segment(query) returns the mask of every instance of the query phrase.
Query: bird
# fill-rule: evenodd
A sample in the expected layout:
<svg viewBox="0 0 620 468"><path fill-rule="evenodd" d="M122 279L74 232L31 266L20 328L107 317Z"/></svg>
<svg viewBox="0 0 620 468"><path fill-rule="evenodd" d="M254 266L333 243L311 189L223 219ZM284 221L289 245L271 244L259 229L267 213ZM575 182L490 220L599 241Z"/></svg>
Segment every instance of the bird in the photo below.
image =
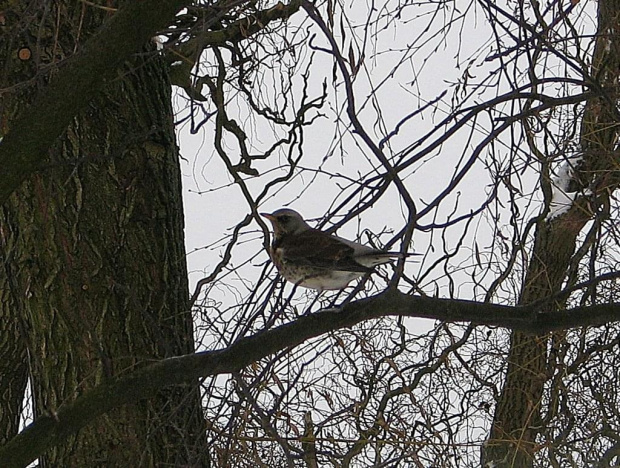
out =
<svg viewBox="0 0 620 468"><path fill-rule="evenodd" d="M309 226L299 213L291 209L284 208L271 213L259 213L270 221L273 227L274 237L269 253L272 261L281 275L288 281L296 285L320 291L343 289L353 280L375 271L374 267L390 262L394 259L404 257L403 253L380 250L315 229Z"/></svg>

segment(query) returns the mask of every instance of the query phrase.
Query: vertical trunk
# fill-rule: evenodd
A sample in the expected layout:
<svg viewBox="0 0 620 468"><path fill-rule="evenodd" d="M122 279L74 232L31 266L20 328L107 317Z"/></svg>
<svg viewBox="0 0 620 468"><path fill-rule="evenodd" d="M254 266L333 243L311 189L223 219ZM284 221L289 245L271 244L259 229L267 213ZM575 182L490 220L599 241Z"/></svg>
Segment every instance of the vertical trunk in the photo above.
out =
<svg viewBox="0 0 620 468"><path fill-rule="evenodd" d="M530 335L519 332L513 332L511 338L506 379L496 409L490 437L484 449L484 463L492 461L499 463L495 466L525 467L531 466L536 449L536 437L540 428L540 413L544 385L547 379L547 348L549 335ZM579 210L572 210L571 215L558 218L552 222L541 221L538 226L531 260L525 280L525 284L520 300L520 304L529 304L560 290L575 247L576 236L587 220ZM560 304L555 304L548 307L549 311Z"/></svg>
<svg viewBox="0 0 620 468"><path fill-rule="evenodd" d="M559 291L568 272L579 232L594 215L593 205L606 206L609 195L619 186L617 167L619 160L616 150L618 135L617 90L610 88L617 85L620 72L620 0L599 0L598 29L591 74L601 88L607 88L604 96L592 99L587 103L581 125L580 141L583 157L573 176L570 189L591 191L596 197L578 199L574 206L566 213L550 222L540 221L537 227L531 259L520 300L521 305L530 303ZM528 467L533 465L533 458L537 450L537 437L540 432L539 422L543 400L543 387L549 376L547 368L547 352L550 336L531 336L516 332L511 337L506 380L498 401L489 440L483 450L483 462L495 466ZM562 308L562 303L555 303L548 308Z"/></svg>
<svg viewBox="0 0 620 468"><path fill-rule="evenodd" d="M28 375L27 352L20 328L20 324L16 314L16 305L12 299L10 274L7 270L8 266L1 255L0 257L4 263L4 268L0 268L0 446L17 434Z"/></svg>
<svg viewBox="0 0 620 468"><path fill-rule="evenodd" d="M28 351L36 414L50 413L91 387L152 360L192 352L194 347L186 277L180 178L168 80L160 62L151 54L144 54L125 66L68 129L65 135L50 151L48 163L22 186L3 208L0 220L0 236L5 274L0 275L0 289L3 293L0 315L10 317L21 332L10 337L3 328L1 341L10 343L14 363L23 365L25 349ZM113 411L45 455L42 466L181 466L206 464L201 442L203 429L198 388L165 390L158 398ZM41 66L68 54L106 19L106 14L81 2L56 2L48 9L43 1L40 10L4 13L7 27L27 27L2 52L7 60L2 83L4 88L40 74ZM2 123L5 130L26 99L20 90L2 100ZM33 57L25 60L18 52L27 47ZM23 389L23 379L15 382Z"/></svg>

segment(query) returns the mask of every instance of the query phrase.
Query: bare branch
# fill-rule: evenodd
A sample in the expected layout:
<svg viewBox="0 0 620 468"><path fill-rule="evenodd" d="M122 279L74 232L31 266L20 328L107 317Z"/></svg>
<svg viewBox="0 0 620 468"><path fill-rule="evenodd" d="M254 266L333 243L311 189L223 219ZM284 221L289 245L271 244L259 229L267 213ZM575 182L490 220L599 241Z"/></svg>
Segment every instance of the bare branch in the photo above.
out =
<svg viewBox="0 0 620 468"><path fill-rule="evenodd" d="M153 396L159 390L171 385L194 385L198 379L219 374L235 372L276 352L294 347L309 339L331 331L351 327L363 321L387 316L418 317L455 322L469 322L479 325L500 326L533 333L540 333L580 326L593 326L620 320L620 304L606 304L542 313L539 308L508 306L467 301L411 296L395 291L389 291L380 295L347 304L340 308L323 311L302 317L295 321L241 340L224 350L205 352L162 360L118 379L100 386L59 409L56 414L40 417L0 450L0 465L7 467L22 467L34 460L49 447L61 441L91 421L114 408Z"/></svg>

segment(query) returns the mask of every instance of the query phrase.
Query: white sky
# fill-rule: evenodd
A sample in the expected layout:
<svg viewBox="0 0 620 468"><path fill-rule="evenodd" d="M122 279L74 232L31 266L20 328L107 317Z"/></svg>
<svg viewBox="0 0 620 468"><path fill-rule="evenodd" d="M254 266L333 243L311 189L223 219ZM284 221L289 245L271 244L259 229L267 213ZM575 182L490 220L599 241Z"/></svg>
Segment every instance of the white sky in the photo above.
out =
<svg viewBox="0 0 620 468"><path fill-rule="evenodd" d="M480 7L471 7L458 11L428 3L407 7L398 21L379 20L380 29L364 27L368 15L383 15L397 3L386 2L383 9L369 13L361 2L348 11L349 23L345 38L336 37L346 55L351 43L358 59L362 47L365 51L364 67L355 80L358 117L377 144L404 117L447 91L441 101L407 122L391 140L391 150L396 153L426 135L449 111L452 100L462 99L463 93L456 85L467 72L469 83L485 83L490 85L466 101L472 105L510 90L512 86L527 78L524 73L506 76L498 72L498 60L487 60L493 35ZM318 51L313 57L309 90L310 97L317 97L325 80L328 88L327 104L319 111L325 116L305 128L301 167L305 168L292 182L271 192L259 210L270 212L287 205L300 212L312 224L351 193L351 188L342 189L343 179L318 175L315 180L313 170L318 169L356 179L358 173L366 173L378 163L345 125L336 125L337 115L344 115L344 93L341 76L332 84L333 62L327 54ZM196 281L209 274L220 260L225 243L220 240L251 211L213 148L214 129L210 121L195 135L189 134L187 125L179 129L184 189L187 252L192 292ZM482 299L485 285L496 275L478 266L476 256L498 263L504 253L498 240L498 233L510 242L513 232L509 222L508 191L504 186L499 193L505 205L492 207L488 211L499 218L497 223L486 215L478 218L469 231L458 253L444 266L450 271L458 271L455 291L450 293L443 263L428 273L423 286L432 294L438 286L440 296L452 295L465 299ZM476 121L474 131L470 124L401 174L420 211L443 190L477 145L488 135L489 115L482 113ZM477 209L489 194L492 181L487 165L489 150L485 149L454 193L444 200L437 212L419 220L421 225L445 221L447 216L463 215ZM510 182L519 193L520 222L524 223L540 212L542 196L538 188L538 167L526 148L514 148L508 131L494 142L495 156L515 159L520 171ZM395 189L391 189L373 208L363 213L358 223L350 222L337 232L341 237L356 238L365 228L377 234L387 228L397 232L404 224L404 208ZM268 260L259 226L253 222L245 231L233 253L233 264L237 265L253 259L239 271L240 278L225 280L237 284L247 280L244 288L249 289ZM408 263L408 273L425 272L444 251L456 248L464 228L462 224L451 228L444 238L438 232L415 232L413 250L429 254L421 263ZM244 103L230 97L228 112L247 133L250 153L257 153L271 145L282 133L251 117ZM268 182L283 174L276 167L284 161L285 154L276 153L267 160L254 163L261 176L254 178L243 176L250 191L256 196ZM317 35L311 44L326 47L326 43L317 27L301 11L293 18L288 39L295 42L295 21L301 21ZM281 79L276 70L260 84L264 99L273 101L274 91L269 88ZM301 73L310 56L309 48L301 46L295 58ZM547 60L541 67L547 72L564 76L567 70ZM233 163L239 162L239 149L229 138L227 152ZM464 17L446 31L447 13ZM472 285L471 274L475 269L483 287ZM301 81L297 75L294 98L301 96ZM227 293L223 291L217 300L227 301ZM573 19L584 14L582 10L574 10ZM356 206L352 201L340 215ZM516 110L506 106L505 116ZM185 103L177 98L176 104L181 109ZM513 43L504 34L507 48ZM439 138L444 130L440 130L432 139Z"/></svg>
<svg viewBox="0 0 620 468"><path fill-rule="evenodd" d="M377 142L385 135L375 124L377 117L374 105L379 106L384 126L390 131L403 117L446 90L451 94L451 85L464 73L460 57L467 58L489 40L489 29L480 18L476 24L468 20L464 26L468 30L467 39L461 43L460 30L454 29L449 33L450 40L444 43L435 39L439 31L430 30L421 38L428 41L417 55L400 67L393 76L387 76L407 45L414 43L420 35L420 20L411 24L406 11L399 25L388 26L380 33L376 51L384 51L371 58L373 46L367 45L366 69L360 73L355 83L360 118ZM215 242L249 213L249 208L238 187L234 185L213 148L213 126L207 125L197 135L190 135L186 128L180 131L181 155L188 160L182 162L185 188L186 239L191 285L211 270L219 260L219 250L200 249ZM301 166L319 168L356 178L357 171L368 172L369 151L347 134L339 147L338 131L334 125L335 114L343 112L344 95L339 77L337 87L329 86L328 104L322 110L327 116L305 130L304 153ZM450 139L437 151L405 172L406 181L420 210L443 189L452 176L458 160L469 153L464 134L459 138ZM306 173L284 189L272 195L260 210L271 211L283 206L292 206L308 219L320 218L343 193L338 184L339 180L323 177L308 187L312 174ZM385 228L400 229L403 223L401 204L395 190L390 190L389 196L363 215L359 225L349 224L339 231L339 235L352 238L365 228L377 233ZM392 140L393 148L404 148L423 135L445 116L448 107L440 102L433 117L431 110L404 126ZM489 180L483 167L479 165L461 183L467 190L461 200L464 212L476 207L486 196ZM332 60L320 52L314 59L310 89L317 95L324 80L330 83L332 71ZM262 248L258 228L255 223L246 237L257 239L235 250L235 260L246 258ZM243 127L253 145L266 147L273 139L271 132L260 125ZM258 193L266 182L281 173L270 172L268 162L256 165L262 175L255 180L248 180L248 186ZM418 232L414 240L416 251L427 251L428 234ZM478 79L485 74L484 57L480 56L471 71ZM364 101L371 87L383 83L376 95L378 104ZM260 271L260 263L268 260L266 253L262 252L252 266ZM238 149L231 145L229 155L233 162L238 162ZM245 110L239 105L239 122L244 123ZM428 57L425 63L416 63L417 57ZM366 13L360 11L359 19L366 19ZM324 41L317 38L315 43L324 45ZM485 134L480 126L478 138ZM297 199L303 188L308 189ZM411 14L421 14L419 8ZM321 164L329 154L329 161ZM362 32L353 27L361 37Z"/></svg>

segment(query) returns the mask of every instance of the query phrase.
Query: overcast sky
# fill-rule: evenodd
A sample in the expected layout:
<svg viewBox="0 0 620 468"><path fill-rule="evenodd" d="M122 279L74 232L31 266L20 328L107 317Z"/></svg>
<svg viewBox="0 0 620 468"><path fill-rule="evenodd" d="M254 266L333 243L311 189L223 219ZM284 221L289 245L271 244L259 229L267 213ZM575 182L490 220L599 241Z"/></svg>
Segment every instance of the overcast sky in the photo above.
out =
<svg viewBox="0 0 620 468"><path fill-rule="evenodd" d="M366 6L356 2L354 10L348 9L349 24L344 37L336 37L345 53L351 47L358 59L364 49L363 66L354 83L359 118L377 144L405 117L446 92L444 97L404 124L391 139L387 154L396 154L427 134L450 110L451 103L465 98L470 106L507 91L521 79L520 75L502 77L497 72L500 62L488 59L493 46L493 32L480 9L463 2L463 10L443 9L431 3L407 7L398 20L377 20L375 28L367 28L366 18L389 17L384 13L397 4L388 2L382 10L367 11ZM327 100L314 124L305 128L301 166L291 182L274 188L259 210L270 212L285 206L298 210L312 225L354 189L346 182L379 167L369 151L341 120L346 120L344 91L341 75L333 82L333 61L324 51L311 52L306 41L297 48L298 70L303 71L308 60L312 61L308 90L311 98L319 96L323 82L327 83ZM196 281L210 273L220 259L225 244L222 240L251 210L215 151L213 122L208 122L195 134L190 134L187 123L179 128L184 190L187 252L192 291ZM477 144L488 135L489 117L482 114L473 125L467 125L435 150L401 174L420 211L442 191L472 153ZM466 214L477 209L490 193L492 180L484 151L453 194L443 201L439 210L420 220L422 225L445 221L448 215ZM454 295L472 299L477 292L467 278L477 255L496 248L497 234L489 217L481 216L476 220L457 256L449 260L449 269L462 270L463 280ZM356 222L350 222L337 233L343 237L357 238L365 228L375 233L401 229L405 221L403 205L397 192L392 189ZM227 280L240 285L241 277L251 284L268 258L262 247L262 234L257 223L252 223L245 230L233 254L233 264L238 265L253 259L239 271L240 277ZM264 152L283 133L252 117L243 101L232 98L228 110L248 136L250 153ZM408 263L408 272L424 271L441 252L456 245L464 228L463 223L451 229L443 239L435 232L415 232L413 250L429 254L421 263ZM286 154L276 152L269 159L254 164L260 175L256 177L243 176L250 191L257 196L268 182L282 175ZM537 167L525 167L520 175L521 210L523 220L539 212L541 196L536 191ZM314 34L312 45L326 47L327 43L316 26L301 11L292 19L287 40L293 42L300 36L295 31L300 22ZM282 103L275 97L281 77L277 70L262 78L260 94L267 101ZM526 160L526 149L511 148L508 134L496 140L494 149L499 155L513 153ZM442 267L427 276L423 287L447 285ZM467 96L460 85L466 75L468 83L488 84L488 91L482 85L475 95ZM233 163L239 162L239 149L231 139L226 152ZM296 76L293 96L302 96L302 80ZM508 213L499 214L499 230L508 225ZM185 101L178 97L175 102L183 117ZM440 137L445 130L439 130L430 141ZM356 205L353 200L339 215ZM507 200L507 192L500 188L500 196Z"/></svg>

